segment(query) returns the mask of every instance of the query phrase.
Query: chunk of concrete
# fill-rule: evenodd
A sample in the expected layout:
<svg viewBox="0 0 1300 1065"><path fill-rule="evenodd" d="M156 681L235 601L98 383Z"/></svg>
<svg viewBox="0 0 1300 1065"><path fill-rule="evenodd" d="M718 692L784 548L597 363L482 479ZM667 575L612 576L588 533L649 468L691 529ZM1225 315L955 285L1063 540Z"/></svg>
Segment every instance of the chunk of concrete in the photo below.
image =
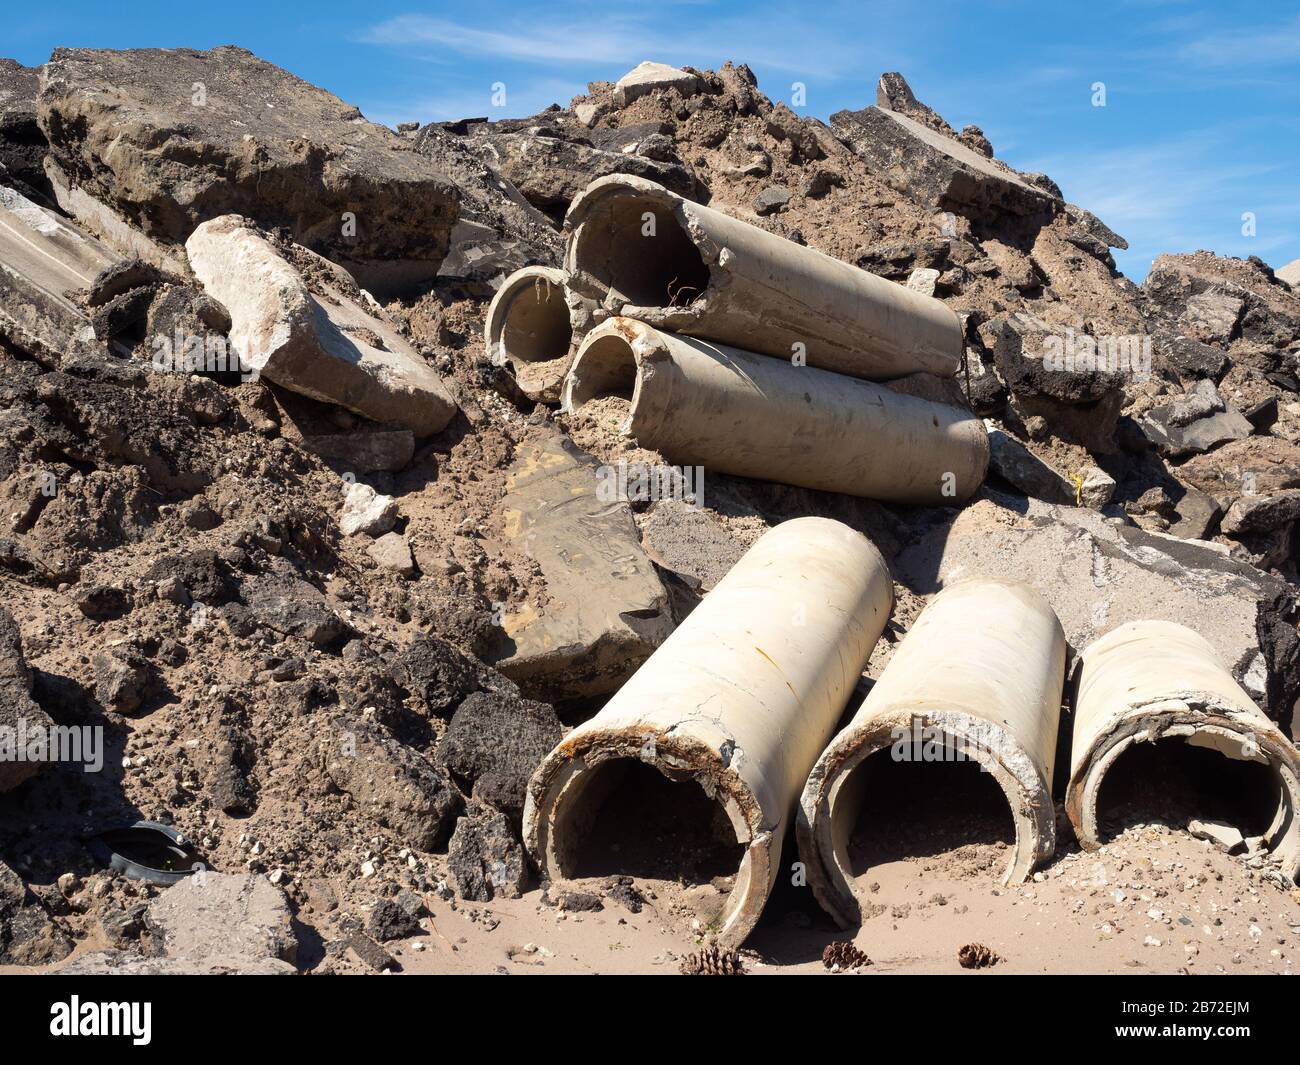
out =
<svg viewBox="0 0 1300 1065"><path fill-rule="evenodd" d="M1300 287L1300 259L1296 259L1275 271L1275 276L1285 282L1293 288Z"/></svg>
<svg viewBox="0 0 1300 1065"><path fill-rule="evenodd" d="M875 106L858 111L842 110L831 115L830 124L837 137L870 166L873 172L893 188L926 207L988 217L1009 214L1017 216L1051 216L1064 207L1063 202L1046 191L1026 182L1015 172L971 149L965 144L902 113Z"/></svg>
<svg viewBox="0 0 1300 1065"><path fill-rule="evenodd" d="M247 961L274 958L293 963L298 945L289 906L284 894L263 876L252 874L229 874L202 870L163 892L149 904L148 917L160 938L165 956L188 963L207 963L217 959Z"/></svg>
<svg viewBox="0 0 1300 1065"><path fill-rule="evenodd" d="M615 691L673 630L668 594L643 548L630 508L625 501L602 498L597 462L557 432L549 431L531 437L519 446L507 479L507 493L501 507L506 539L538 562L546 585L546 601L541 607L528 603L505 613L502 624L505 638L495 657L497 667L531 694L550 700L606 694Z"/></svg>
<svg viewBox="0 0 1300 1065"><path fill-rule="evenodd" d="M646 60L621 77L615 84L615 97L617 104L621 107L648 93L674 89L686 98L699 93L701 87L699 78L694 74L665 64Z"/></svg>
<svg viewBox="0 0 1300 1065"><path fill-rule="evenodd" d="M246 371L256 371L281 386L324 402L335 403L373 420L402 426L423 437L441 431L456 413L456 405L443 381L396 329L373 299L344 271L299 245L278 247L251 222L237 215L226 215L201 224L185 243L191 267L209 295L225 305L231 316L230 342Z"/></svg>
<svg viewBox="0 0 1300 1065"><path fill-rule="evenodd" d="M1074 486L1068 478L1033 454L1026 446L1003 430L989 428L990 470L1017 488L1026 495L1052 503L1071 504L1075 502Z"/></svg>
<svg viewBox="0 0 1300 1065"><path fill-rule="evenodd" d="M119 262L114 253L55 213L38 205L11 188L0 185L0 337L48 365L56 368L64 357L99 349L88 312L72 296L89 291L99 273Z"/></svg>
<svg viewBox="0 0 1300 1065"><path fill-rule="evenodd" d="M448 868L459 895L468 900L487 902L496 897L519 898L526 884L528 866L524 848L506 816L497 810L479 803L471 803L466 815L458 820L448 848Z"/></svg>
<svg viewBox="0 0 1300 1065"><path fill-rule="evenodd" d="M1287 721L1300 688L1300 647L1293 618L1295 596L1286 583L1232 558L1213 546L1159 535L1110 521L1088 508L1063 507L1030 500L1027 506L990 493L901 553L897 569L898 578L925 595L960 577L983 575L1016 579L1030 573L1059 616L1071 646L1081 647L1127 621L1159 619L1189 625L1207 639L1230 666L1233 674L1275 719Z"/></svg>
<svg viewBox="0 0 1300 1065"><path fill-rule="evenodd" d="M0 793L10 791L38 773L45 764L45 759L29 760L29 755L37 750L31 744L45 738L54 722L32 698L33 675L24 657L19 628L12 615L0 607ZM48 752L48 745L42 742L40 749Z"/></svg>
<svg viewBox="0 0 1300 1065"><path fill-rule="evenodd" d="M1245 849L1245 839L1240 830L1233 825L1220 821L1193 818L1188 823L1187 827L1189 834L1196 838L1211 842L1217 849L1227 854L1233 854Z"/></svg>
<svg viewBox="0 0 1300 1065"><path fill-rule="evenodd" d="M345 265L373 291L433 279L446 253L458 208L457 190L432 162L416 153L393 131L367 121L356 108L238 47L224 46L205 51L189 49L56 49L41 73L40 123L51 144L47 170L65 209L107 239L133 243L122 251L175 268L184 268L181 246L198 223L236 211L269 227L287 227L295 240Z"/></svg>
<svg viewBox="0 0 1300 1065"><path fill-rule="evenodd" d="M1254 427L1239 411L1223 402L1212 380L1202 379L1185 395L1151 409L1139 419L1138 424L1143 433L1162 454L1173 457L1206 452L1222 444L1247 438L1254 432Z"/></svg>
<svg viewBox="0 0 1300 1065"><path fill-rule="evenodd" d="M396 501L393 497L377 493L372 487L361 482L349 484L339 519L340 531L345 535L365 534L376 537L388 532L395 524L398 514Z"/></svg>

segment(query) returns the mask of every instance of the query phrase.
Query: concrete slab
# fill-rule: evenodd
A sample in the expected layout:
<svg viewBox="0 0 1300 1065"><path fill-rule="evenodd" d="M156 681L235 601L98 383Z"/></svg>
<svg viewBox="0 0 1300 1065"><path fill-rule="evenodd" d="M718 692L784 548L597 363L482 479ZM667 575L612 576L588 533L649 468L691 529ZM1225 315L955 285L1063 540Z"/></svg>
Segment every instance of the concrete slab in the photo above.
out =
<svg viewBox="0 0 1300 1065"><path fill-rule="evenodd" d="M558 433L548 432L529 438L518 448L501 508L505 537L539 563L546 584L547 598L542 607L526 606L504 614L503 627L507 639L494 664L529 694L552 701L607 694L616 690L673 630L668 593L644 550L628 504L597 498L597 462Z"/></svg>

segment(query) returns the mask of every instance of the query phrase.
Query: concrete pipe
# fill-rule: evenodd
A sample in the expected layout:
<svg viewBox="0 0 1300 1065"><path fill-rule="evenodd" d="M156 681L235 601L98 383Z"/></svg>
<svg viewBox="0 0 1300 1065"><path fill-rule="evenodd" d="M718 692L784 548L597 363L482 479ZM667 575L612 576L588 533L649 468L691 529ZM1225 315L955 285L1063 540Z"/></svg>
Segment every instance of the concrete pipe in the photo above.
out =
<svg viewBox="0 0 1300 1065"><path fill-rule="evenodd" d="M723 343L788 360L802 354L809 365L860 378L884 380L920 371L948 378L956 374L963 354L962 328L956 315L943 303L677 195L646 179L614 174L595 181L572 202L565 219L570 236L565 261L574 288L612 313L640 319L655 327Z"/></svg>
<svg viewBox="0 0 1300 1065"><path fill-rule="evenodd" d="M1255 835L1293 880L1300 871L1300 826L1296 814L1300 792L1300 766L1294 746L1250 699L1204 638L1182 625L1161 621L1138 621L1117 628L1083 649L1074 710L1071 775L1065 807L1079 841L1087 850L1100 846L1103 841L1099 803L1112 783L1121 787L1134 772L1157 777L1164 797L1199 759L1199 771L1210 773L1209 802L1228 797L1239 804L1233 812L1255 821L1241 832L1243 837ZM1144 765L1141 758L1154 756L1158 748L1183 762Z"/></svg>
<svg viewBox="0 0 1300 1065"><path fill-rule="evenodd" d="M783 840L800 787L838 720L885 625L893 603L889 570L875 547L860 534L833 520L804 516L768 530L596 716L574 729L542 762L530 782L524 813L525 842L546 877L556 880L584 877L584 850L622 775L635 771L676 782L674 791L702 789L728 823L735 881L717 920L719 942L735 946L755 927L778 873ZM622 852L647 835L643 819L651 801L639 792L619 838ZM684 836L692 826L682 824L671 831Z"/></svg>
<svg viewBox="0 0 1300 1065"><path fill-rule="evenodd" d="M493 364L510 368L519 389L531 399L548 403L558 403L563 381L580 337L594 323L596 306L567 288L567 274L562 270L540 266L529 266L516 271L507 278L490 303L485 322L484 333L487 351Z"/></svg>
<svg viewBox="0 0 1300 1065"><path fill-rule="evenodd" d="M798 845L809 883L822 907L846 928L862 921L856 880L865 870L855 869L849 847L860 821L874 813L863 804L869 778L883 757L901 761L969 761L990 774L1009 803L1016 839L1003 882L1019 883L1055 851L1055 831L1051 787L1065 669L1066 643L1061 624L1047 602L1027 584L996 578L972 578L946 587L922 612L854 716L817 761L803 789L798 817Z"/></svg>
<svg viewBox="0 0 1300 1065"><path fill-rule="evenodd" d="M882 386L654 329L621 316L600 324L585 337L564 385L562 408L574 412L593 399L619 395L630 400L630 414L621 431L676 464L699 465L724 473L895 502L940 505L961 503L976 492L984 480L989 460L988 436L981 420L966 410L894 392Z"/></svg>

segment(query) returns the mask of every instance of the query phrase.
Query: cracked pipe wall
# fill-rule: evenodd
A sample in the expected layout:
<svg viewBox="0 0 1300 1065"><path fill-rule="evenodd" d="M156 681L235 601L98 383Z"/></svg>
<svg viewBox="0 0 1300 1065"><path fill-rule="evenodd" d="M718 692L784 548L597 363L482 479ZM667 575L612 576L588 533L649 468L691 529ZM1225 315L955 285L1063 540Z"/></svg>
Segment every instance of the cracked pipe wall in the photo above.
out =
<svg viewBox="0 0 1300 1065"><path fill-rule="evenodd" d="M524 814L525 842L545 877L558 881L569 875L575 834L592 769L611 758L641 759L676 780L693 779L722 804L746 851L720 922L719 941L738 945L754 927L778 873L782 844L799 789L834 728L885 625L892 606L892 583L886 564L874 546L859 533L833 520L804 516L769 530L598 714L572 731L538 768L530 783Z"/></svg>
<svg viewBox="0 0 1300 1065"><path fill-rule="evenodd" d="M1300 873L1300 825L1295 814L1300 804L1300 760L1294 747L1240 686L1206 640L1186 626L1164 621L1140 621L1122 625L1083 649L1074 706L1071 776L1065 806L1079 841L1087 850L1101 846L1096 805L1105 776L1132 744L1175 738L1218 750L1226 757L1248 759L1268 766L1275 775L1277 804L1265 841L1285 873L1293 879Z"/></svg>
<svg viewBox="0 0 1300 1065"><path fill-rule="evenodd" d="M650 181L626 175L613 175L595 181L571 203L564 222L570 233L565 262L573 287L611 312L685 335L708 339L788 361L801 350L809 365L860 378L884 380L919 372L950 378L957 373L964 352L961 321L946 304L712 209L689 201Z"/></svg>
<svg viewBox="0 0 1300 1065"><path fill-rule="evenodd" d="M702 465L708 470L865 497L911 504L956 505L973 496L985 479L989 458L988 436L982 421L968 410L898 393L876 384L658 330L618 316L588 332L565 381L562 407L572 412L589 400L612 392L632 395L631 415L624 432L677 465Z"/></svg>
<svg viewBox="0 0 1300 1065"><path fill-rule="evenodd" d="M938 730L955 738L996 780L1009 802L1017 839L1004 880L1018 883L1055 851L1054 812L1050 793L1064 680L1066 645L1063 629L1050 605L1029 584L982 576L947 586L926 606L849 724L834 739L812 769L801 797L798 826L799 851L818 902L845 928L860 922L860 909L846 848L860 811L862 777L854 772L873 753L887 750L916 728Z"/></svg>

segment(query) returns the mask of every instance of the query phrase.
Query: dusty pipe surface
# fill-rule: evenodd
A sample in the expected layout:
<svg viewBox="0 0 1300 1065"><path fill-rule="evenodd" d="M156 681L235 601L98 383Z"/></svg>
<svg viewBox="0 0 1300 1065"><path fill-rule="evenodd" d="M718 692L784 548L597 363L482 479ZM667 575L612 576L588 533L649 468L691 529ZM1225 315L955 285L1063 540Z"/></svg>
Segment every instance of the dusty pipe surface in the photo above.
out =
<svg viewBox="0 0 1300 1065"><path fill-rule="evenodd" d="M1157 620L1127 623L1095 641L1081 652L1081 666L1074 706L1071 777L1066 796L1066 810L1080 843L1088 850L1100 846L1096 803L1105 778L1122 754L1137 744L1179 738L1192 746L1218 751L1226 758L1250 761L1269 768L1276 780L1275 802L1264 843L1292 880L1300 870L1300 827L1295 816L1300 793L1300 765L1295 747L1261 711L1218 658L1212 646L1198 634L1179 624Z"/></svg>
<svg viewBox="0 0 1300 1065"><path fill-rule="evenodd" d="M761 355L661 331L621 316L605 322L586 335L565 382L561 407L572 412L591 400L615 394L631 399L631 414L621 431L673 462L742 476L896 502L942 505L960 503L975 493L983 482L989 462L988 434L981 420L966 410L894 392L882 386L806 366L798 367Z"/></svg>
<svg viewBox="0 0 1300 1065"><path fill-rule="evenodd" d="M490 303L484 326L485 345L494 365L509 367L521 391L531 399L552 404L559 401L561 387L581 336L593 323L594 305L567 289L567 275L563 270L541 266L529 266L515 272L506 279Z"/></svg>
<svg viewBox="0 0 1300 1065"><path fill-rule="evenodd" d="M596 716L574 729L542 762L530 782L524 813L525 842L545 876L556 881L573 877L582 843L605 797L601 774L620 760L642 760L673 781L694 782L722 807L744 853L720 919L719 941L729 945L742 943L757 921L779 871L782 844L800 787L838 720L885 625L892 606L892 582L884 559L864 536L833 520L804 516L768 530Z"/></svg>
<svg viewBox="0 0 1300 1065"><path fill-rule="evenodd" d="M593 181L571 204L564 223L570 232L565 264L575 290L601 304L609 313L636 318L658 328L716 341L789 361L802 357L809 365L860 378L884 380L919 371L949 378L957 372L963 353L962 325L944 303L679 196L648 180L625 175L614 175Z"/></svg>
<svg viewBox="0 0 1300 1065"><path fill-rule="evenodd" d="M1034 589L1020 582L980 576L945 587L922 612L847 727L836 736L811 771L800 800L797 839L810 884L821 906L845 928L861 922L861 911L847 849L861 813L868 758L880 751L911 758L913 743L932 743L961 760L974 761L992 775L1009 801L1017 840L1003 882L1019 883L1055 851L1054 812L1050 791L1054 764L1066 657L1066 638L1054 611Z"/></svg>

